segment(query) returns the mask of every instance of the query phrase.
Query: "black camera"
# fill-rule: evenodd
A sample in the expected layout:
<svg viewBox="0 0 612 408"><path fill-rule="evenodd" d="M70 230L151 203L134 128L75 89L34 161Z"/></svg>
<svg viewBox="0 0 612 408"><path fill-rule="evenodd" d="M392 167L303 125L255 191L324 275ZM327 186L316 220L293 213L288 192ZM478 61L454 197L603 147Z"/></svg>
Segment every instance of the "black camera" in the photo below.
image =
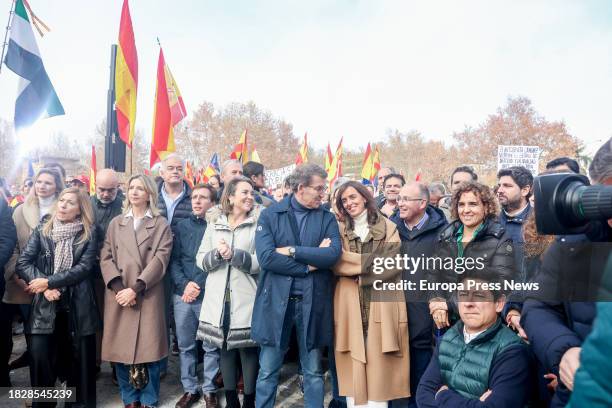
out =
<svg viewBox="0 0 612 408"><path fill-rule="evenodd" d="M590 220L603 220L612 218L612 186L600 185L591 186L587 177L583 175L570 173L557 173L540 175L534 179L533 190L535 198L535 208L537 231L542 234L552 234L557 235L582 233Z"/></svg>

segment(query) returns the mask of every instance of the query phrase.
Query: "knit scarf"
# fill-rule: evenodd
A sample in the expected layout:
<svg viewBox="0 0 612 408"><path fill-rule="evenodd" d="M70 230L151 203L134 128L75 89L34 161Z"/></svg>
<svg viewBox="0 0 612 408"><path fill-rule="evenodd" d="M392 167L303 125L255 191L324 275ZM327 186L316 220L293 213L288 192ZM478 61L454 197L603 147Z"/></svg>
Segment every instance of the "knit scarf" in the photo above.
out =
<svg viewBox="0 0 612 408"><path fill-rule="evenodd" d="M54 274L62 272L71 268L73 261L72 244L77 234L83 230L83 225L80 220L70 223L63 223L57 220L53 220L53 229L51 235L51 237L55 245L54 256Z"/></svg>

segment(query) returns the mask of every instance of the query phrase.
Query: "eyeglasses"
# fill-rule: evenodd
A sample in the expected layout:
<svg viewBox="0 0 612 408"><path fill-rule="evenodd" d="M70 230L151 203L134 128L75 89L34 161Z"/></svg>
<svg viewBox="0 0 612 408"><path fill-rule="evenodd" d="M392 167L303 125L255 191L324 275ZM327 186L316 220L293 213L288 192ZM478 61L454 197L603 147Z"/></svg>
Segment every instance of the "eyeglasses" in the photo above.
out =
<svg viewBox="0 0 612 408"><path fill-rule="evenodd" d="M321 185L316 187L310 186L305 186L314 190L318 193L321 194L327 192L328 188L326 185Z"/></svg>
<svg viewBox="0 0 612 408"><path fill-rule="evenodd" d="M423 198L413 198L403 197L399 196L397 199L398 202L402 202L419 201L425 201L425 199Z"/></svg>

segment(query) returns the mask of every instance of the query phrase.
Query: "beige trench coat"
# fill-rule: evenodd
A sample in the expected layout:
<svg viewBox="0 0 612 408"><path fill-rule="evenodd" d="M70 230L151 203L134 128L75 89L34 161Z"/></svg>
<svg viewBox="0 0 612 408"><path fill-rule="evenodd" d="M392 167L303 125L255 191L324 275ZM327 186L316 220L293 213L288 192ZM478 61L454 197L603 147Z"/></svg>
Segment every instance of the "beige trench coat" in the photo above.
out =
<svg viewBox="0 0 612 408"><path fill-rule="evenodd" d="M164 286L162 280L168 266L173 242L172 234L165 218L158 216L151 218L145 217L136 232L133 227L133 219L120 215L110 222L101 255L101 270L105 284L104 325L102 345L102 360L127 364L133 364L159 361L168 355L164 302ZM108 287L110 281L119 276L126 288L134 285L139 278L147 285L145 291L137 297L137 304L132 307L122 307L115 301L115 292Z"/></svg>
<svg viewBox="0 0 612 408"><path fill-rule="evenodd" d="M391 270L379 275L362 275L362 254L350 251L352 242L358 239L353 231L347 230L344 224L340 222L340 230L343 247L342 256L334 268L334 273L339 276L334 293L335 355L340 395L353 397L356 405L365 404L369 401L386 401L410 396L408 333L407 311L403 292L399 291L384 293L384 300L380 297L382 292L372 290L368 326L367 342L364 344L359 294L359 284L371 285L373 280L398 281L401 275L399 270ZM399 252L400 240L395 224L381 215L378 223L370 227L370 233L365 241L373 240L373 251L378 256L393 257Z"/></svg>

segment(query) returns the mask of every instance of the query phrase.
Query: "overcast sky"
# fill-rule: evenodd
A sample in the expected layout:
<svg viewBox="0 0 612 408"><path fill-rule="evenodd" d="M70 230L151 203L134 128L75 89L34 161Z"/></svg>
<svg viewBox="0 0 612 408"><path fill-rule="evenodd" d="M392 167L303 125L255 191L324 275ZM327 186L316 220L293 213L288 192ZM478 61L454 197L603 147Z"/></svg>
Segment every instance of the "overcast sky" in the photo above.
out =
<svg viewBox="0 0 612 408"><path fill-rule="evenodd" d="M190 112L205 100L219 106L232 101L250 101L293 124L298 138L307 131L312 145L322 149L329 139L334 145L342 135L350 148L381 140L387 129L418 130L428 139L448 140L453 132L482 122L511 96L530 97L537 111L550 120L564 120L571 134L586 142L592 150L612 134L612 3L608 1L531 1L410 1L332 0L288 1L130 0L139 64L139 80L137 126L150 139L159 35L168 62ZM108 82L110 45L117 39L122 0L29 0L35 13L53 30L38 41L47 71L65 108L66 116L44 120L35 130L40 138L58 129L74 137L89 136L105 114ZM0 75L0 118L12 119L18 78L4 66ZM0 24L4 27L11 0L0 0Z"/></svg>

